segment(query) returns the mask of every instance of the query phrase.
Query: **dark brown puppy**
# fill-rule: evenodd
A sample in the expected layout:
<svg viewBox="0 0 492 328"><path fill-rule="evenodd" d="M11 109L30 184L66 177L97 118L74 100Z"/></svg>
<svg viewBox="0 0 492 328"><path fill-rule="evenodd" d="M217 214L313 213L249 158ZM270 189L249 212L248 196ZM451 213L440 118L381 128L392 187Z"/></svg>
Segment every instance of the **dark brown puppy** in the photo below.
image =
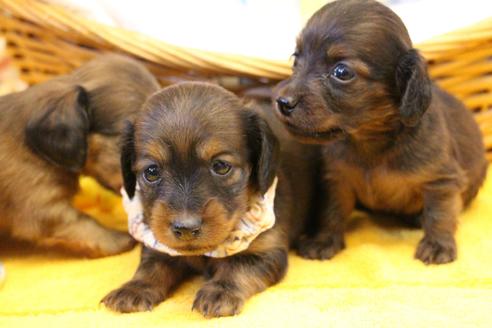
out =
<svg viewBox="0 0 492 328"><path fill-rule="evenodd" d="M223 258L213 258L202 256L182 256L174 257L143 247L140 265L132 280L112 292L103 299L107 307L120 312L146 311L160 303L185 279L194 273L204 273L208 280L197 294L192 307L208 317L233 315L239 312L248 298L282 279L287 269L287 255L289 244L299 235L303 220L307 217L313 190L310 182L313 163L310 150L303 154L298 143L293 144L286 138L279 152L277 141L266 122L258 114L246 108L235 95L217 86L201 83L184 83L166 88L149 98L134 128L129 129L122 159L125 186L130 196L134 195L136 182L140 186L145 220L151 228L158 241L179 251L191 251L195 254L203 254L223 242L239 219L247 210L248 200L252 195L263 194L269 189L276 175L278 179L275 200L276 225L258 236L245 251ZM199 231L199 234L176 233L175 228ZM290 163L280 162L285 153Z"/></svg>
<svg viewBox="0 0 492 328"><path fill-rule="evenodd" d="M78 178L81 173L94 177L103 185L115 191L122 186L121 170L119 165L120 151L120 139L124 121L132 119L148 95L158 89L157 82L144 67L129 58L113 55L106 55L89 62L70 74L32 87L22 92L11 94L0 98L0 214L0 228L7 231L15 238L26 240L45 246L60 246L70 251L92 257L111 255L130 249L134 244L133 239L124 233L111 230L100 225L91 218L72 207L71 201L78 188Z"/></svg>
<svg viewBox="0 0 492 328"><path fill-rule="evenodd" d="M277 115L293 135L305 142L324 144L325 178L330 197L325 202L317 234L301 241L298 252L306 258L329 259L344 247L344 221L358 203L368 209L406 216L418 216L424 230L424 238L420 241L415 256L426 263L444 263L453 261L457 255L454 236L458 212L476 195L484 179L487 164L480 132L470 112L458 101L431 82L423 59L412 46L407 30L397 15L380 3L370 0L346 0L327 4L311 18L298 39L292 76L279 89Z"/></svg>

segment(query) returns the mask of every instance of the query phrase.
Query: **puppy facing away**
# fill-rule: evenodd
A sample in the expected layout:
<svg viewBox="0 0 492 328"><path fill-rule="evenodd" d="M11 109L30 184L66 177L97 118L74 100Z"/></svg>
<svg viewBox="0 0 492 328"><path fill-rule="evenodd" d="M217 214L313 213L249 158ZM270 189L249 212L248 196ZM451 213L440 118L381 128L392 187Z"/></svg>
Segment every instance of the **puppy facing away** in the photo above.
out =
<svg viewBox="0 0 492 328"><path fill-rule="evenodd" d="M120 163L120 139L124 121L132 120L147 96L159 88L155 79L143 66L131 59L116 55L103 55L84 65L72 73L29 88L22 92L10 94L0 98L0 194L0 228L15 238L29 241L42 246L58 246L83 256L96 257L115 254L131 249L134 245L133 239L126 234L103 227L90 217L73 208L71 201L78 189L78 179L80 174L91 176L106 187L116 192L122 185Z"/></svg>
<svg viewBox="0 0 492 328"><path fill-rule="evenodd" d="M157 241L185 255L174 256L143 246L140 265L132 279L106 296L102 301L110 309L121 312L147 311L163 301L185 279L196 273L205 274L206 282L196 295L192 308L208 317L225 316L237 314L248 298L281 280L287 270L287 255L289 244L301 233L304 218L309 217L312 189L311 168L316 159L314 151L301 151L305 146L286 138L280 146L269 126L261 115L245 106L235 95L218 86L204 83L190 82L167 87L149 98L134 126L129 126L122 152L122 167L126 191L132 198L138 185L143 209L143 219L151 229ZM275 192L274 205L276 220L272 228L259 234L244 251L223 257L202 256L223 244L239 221L249 213L250 199ZM278 180L276 191L274 183L276 176ZM285 156L289 162L282 162Z"/></svg>
<svg viewBox="0 0 492 328"><path fill-rule="evenodd" d="M369 210L418 219L424 229L424 236L417 248L415 257L427 264L452 262L457 256L455 234L458 213L475 197L485 177L487 164L480 131L471 114L460 102L442 90L430 80L424 60L412 46L407 30L398 16L385 6L373 0L345 0L327 4L310 19L298 39L292 76L279 86L276 113L292 135L302 142L323 144L323 151L325 184L329 194L324 203L316 234L300 240L299 253L305 258L328 259L344 248L344 222L356 205Z"/></svg>

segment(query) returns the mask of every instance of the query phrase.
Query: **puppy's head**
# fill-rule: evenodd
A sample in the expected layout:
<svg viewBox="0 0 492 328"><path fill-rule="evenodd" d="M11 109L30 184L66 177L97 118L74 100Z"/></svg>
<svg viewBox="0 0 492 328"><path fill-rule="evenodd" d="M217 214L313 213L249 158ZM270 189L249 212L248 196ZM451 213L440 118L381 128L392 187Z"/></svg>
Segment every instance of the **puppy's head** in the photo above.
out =
<svg viewBox="0 0 492 328"><path fill-rule="evenodd" d="M39 155L51 163L65 168L73 172L78 172L83 168L87 155L87 136L90 130L91 120L88 108L89 104L89 97L84 87L60 80L54 80L30 88L23 93L25 99L33 109L31 116L27 124L25 133L27 145Z"/></svg>
<svg viewBox="0 0 492 328"><path fill-rule="evenodd" d="M23 93L25 104L33 109L25 131L26 142L29 147L46 160L53 164L75 173L82 173L93 177L104 186L118 193L122 185L120 162L121 137L125 120L130 120L136 115L148 94L156 90L158 86L154 78L142 67L134 61L118 56L103 56L86 64L71 74L30 88Z"/></svg>
<svg viewBox="0 0 492 328"><path fill-rule="evenodd" d="M255 194L264 194L272 183L275 176L277 157L277 142L267 124L253 112L246 109L235 95L217 86L201 83L184 83L166 88L150 97L144 106L143 112L134 126L129 125L122 153L122 164L126 191L132 198L137 183L140 187L145 216L156 238L162 243L182 252L202 254L222 243L248 208L248 199Z"/></svg>
<svg viewBox="0 0 492 328"><path fill-rule="evenodd" d="M431 85L424 61L412 46L407 30L397 15L384 5L372 0L345 0L327 4L310 19L298 39L292 76L277 87L277 114L291 133L306 142L325 143L348 135L361 136L382 133L397 126L415 126L430 104L431 96Z"/></svg>

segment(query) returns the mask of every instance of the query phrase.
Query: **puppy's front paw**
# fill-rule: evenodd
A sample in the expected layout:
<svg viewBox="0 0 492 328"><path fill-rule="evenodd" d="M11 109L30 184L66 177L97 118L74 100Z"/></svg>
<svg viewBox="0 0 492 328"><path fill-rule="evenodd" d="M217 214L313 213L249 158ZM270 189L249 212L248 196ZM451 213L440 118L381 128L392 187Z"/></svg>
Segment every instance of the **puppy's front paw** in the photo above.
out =
<svg viewBox="0 0 492 328"><path fill-rule="evenodd" d="M230 316L238 314L241 310L244 304L244 299L239 294L236 286L231 286L231 284L226 282L217 281L215 282L208 282L199 290L193 304L193 311L195 309L201 313L206 317L213 317Z"/></svg>
<svg viewBox="0 0 492 328"><path fill-rule="evenodd" d="M345 243L342 235L341 234L337 235L328 235L330 236L322 235L316 236L313 238L301 237L297 244L297 253L302 257L309 259L314 259L323 260L330 259L340 251L345 248Z"/></svg>
<svg viewBox="0 0 492 328"><path fill-rule="evenodd" d="M456 244L454 238L450 237L441 239L436 238L432 238L425 236L419 243L415 256L418 260L419 259L426 264L441 264L448 263L454 261L457 257L457 253Z"/></svg>
<svg viewBox="0 0 492 328"><path fill-rule="evenodd" d="M92 234L87 234L87 239L82 242L78 243L71 241L62 242L62 245L77 253L81 254L88 257L95 258L116 255L131 250L138 243L128 234L123 232L104 228Z"/></svg>
<svg viewBox="0 0 492 328"><path fill-rule="evenodd" d="M163 299L163 297L147 284L143 282L135 281L131 281L121 287L111 292L100 301L113 311L125 313L136 312L151 311L155 305L159 304Z"/></svg>
<svg viewBox="0 0 492 328"><path fill-rule="evenodd" d="M98 241L98 245L94 246L95 251L88 256L95 257L101 257L114 255L122 253L130 250L136 246L136 242L131 236L126 233L118 231L109 231L106 235L102 237Z"/></svg>

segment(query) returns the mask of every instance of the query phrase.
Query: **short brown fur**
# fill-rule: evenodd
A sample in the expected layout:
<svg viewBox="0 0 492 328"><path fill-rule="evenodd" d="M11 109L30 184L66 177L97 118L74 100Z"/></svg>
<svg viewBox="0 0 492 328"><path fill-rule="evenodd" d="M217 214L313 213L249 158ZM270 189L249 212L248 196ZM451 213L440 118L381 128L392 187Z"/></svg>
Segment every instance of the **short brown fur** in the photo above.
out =
<svg viewBox="0 0 492 328"><path fill-rule="evenodd" d="M143 247L141 262L133 279L106 296L103 301L107 307L120 312L148 311L164 300L183 280L196 273L204 273L207 280L195 297L193 308L207 317L227 316L239 313L248 298L281 280L286 271L288 247L302 231L305 217L309 217L314 190L311 183L317 162L303 160L316 151L315 147L303 147L287 136L280 145L280 156L276 139L264 119L252 110L246 108L236 96L217 86L200 83L184 83L161 90L150 98L134 129L129 128L127 145L123 151L123 171L126 175L125 182L131 197L137 180L142 192L141 196L146 220L159 241L178 250L195 252L197 256L182 256L174 257ZM224 258L211 258L200 255L222 243L237 221L247 210L249 196L266 193L276 175L279 179L275 199L276 222L273 228L263 233L254 240L247 250ZM173 236L171 229L175 222L186 222L197 217L200 221L200 234L193 239L181 240L179 236ZM234 166L225 177L215 176L210 168L215 158L229 162ZM159 166L161 180L155 184L144 181L145 164ZM156 145L156 139L169 150L170 157L163 161L159 158L151 158L156 151L145 150L149 144ZM287 163L282 158L290 158Z"/></svg>
<svg viewBox="0 0 492 328"><path fill-rule="evenodd" d="M303 142L322 144L324 149L326 197L317 233L301 240L299 244L299 253L306 258L329 259L345 247L343 235L345 220L357 205L370 210L390 213L404 217L413 216L420 222L425 231L414 256L426 263L446 263L456 259L457 251L454 237L458 214L476 195L485 177L487 164L481 134L470 112L457 100L430 81L424 60L413 47L403 22L390 9L373 0L348 0L329 3L312 16L298 40L292 77L278 86L277 115L293 135Z"/></svg>
<svg viewBox="0 0 492 328"><path fill-rule="evenodd" d="M32 87L22 92L11 94L0 98L0 195L0 227L16 238L26 240L42 246L56 246L84 256L95 257L111 255L131 249L135 244L132 238L125 233L106 228L73 207L71 201L78 189L78 180L80 173L90 176L117 193L122 185L121 171L119 163L120 153L120 139L124 121L134 117L147 95L158 89L157 82L144 67L131 59L115 55L104 55L86 64L70 74Z"/></svg>

